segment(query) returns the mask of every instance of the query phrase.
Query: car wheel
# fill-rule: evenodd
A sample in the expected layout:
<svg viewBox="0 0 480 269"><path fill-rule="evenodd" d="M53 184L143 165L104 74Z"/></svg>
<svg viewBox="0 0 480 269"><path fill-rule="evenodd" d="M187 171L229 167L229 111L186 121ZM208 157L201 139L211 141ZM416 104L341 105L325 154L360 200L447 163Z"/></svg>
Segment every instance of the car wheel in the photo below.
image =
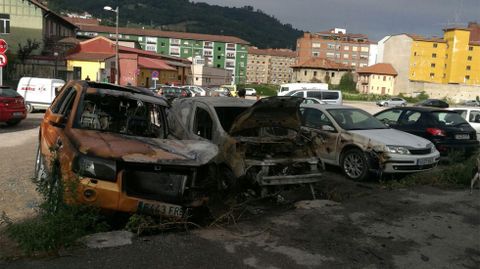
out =
<svg viewBox="0 0 480 269"><path fill-rule="evenodd" d="M402 103L401 107L402 105L402 107L406 107L407 104L406 103Z"/></svg>
<svg viewBox="0 0 480 269"><path fill-rule="evenodd" d="M365 179L368 174L369 169L367 160L364 152L358 149L350 149L345 152L342 156L341 161L341 167L346 176L350 179L360 181Z"/></svg>
<svg viewBox="0 0 480 269"><path fill-rule="evenodd" d="M33 106L30 104L26 104L26 109L28 113L32 113L34 110Z"/></svg>
<svg viewBox="0 0 480 269"><path fill-rule="evenodd" d="M390 105L388 103L384 103L383 105L384 107L388 107Z"/></svg>
<svg viewBox="0 0 480 269"><path fill-rule="evenodd" d="M5 123L9 126L14 126L18 124L18 122L19 124L21 120L10 120L12 121L8 121Z"/></svg>

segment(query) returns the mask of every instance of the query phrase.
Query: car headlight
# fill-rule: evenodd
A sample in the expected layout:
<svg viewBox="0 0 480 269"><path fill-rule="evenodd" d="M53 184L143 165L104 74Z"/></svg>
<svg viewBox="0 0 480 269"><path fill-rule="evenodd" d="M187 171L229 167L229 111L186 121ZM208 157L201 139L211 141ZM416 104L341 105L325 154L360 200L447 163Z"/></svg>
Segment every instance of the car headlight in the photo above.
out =
<svg viewBox="0 0 480 269"><path fill-rule="evenodd" d="M410 154L410 152L407 148L403 146L399 146L387 145L386 148L389 153L399 154L408 155Z"/></svg>
<svg viewBox="0 0 480 269"><path fill-rule="evenodd" d="M111 160L83 155L78 155L74 162L72 169L76 173L80 176L87 177L114 182L116 181L116 161Z"/></svg>

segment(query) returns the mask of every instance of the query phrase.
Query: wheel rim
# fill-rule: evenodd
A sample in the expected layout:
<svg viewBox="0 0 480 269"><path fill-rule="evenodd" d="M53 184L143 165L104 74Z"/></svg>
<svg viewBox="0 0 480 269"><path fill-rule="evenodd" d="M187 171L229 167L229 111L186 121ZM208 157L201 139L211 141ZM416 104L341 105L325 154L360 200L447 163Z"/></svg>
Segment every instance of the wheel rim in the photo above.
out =
<svg viewBox="0 0 480 269"><path fill-rule="evenodd" d="M365 167L362 157L355 153L350 153L345 157L344 162L344 170L347 175L352 178L358 178L363 174Z"/></svg>
<svg viewBox="0 0 480 269"><path fill-rule="evenodd" d="M33 108L31 104L27 104L26 107L27 112L29 113L33 112Z"/></svg>

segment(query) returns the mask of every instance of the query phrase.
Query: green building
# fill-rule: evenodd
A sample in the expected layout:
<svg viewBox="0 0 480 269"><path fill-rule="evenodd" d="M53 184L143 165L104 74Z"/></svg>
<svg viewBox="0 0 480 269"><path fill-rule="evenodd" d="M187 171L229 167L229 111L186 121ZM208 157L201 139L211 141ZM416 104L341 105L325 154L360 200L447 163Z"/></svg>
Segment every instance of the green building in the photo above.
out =
<svg viewBox="0 0 480 269"><path fill-rule="evenodd" d="M237 84L241 84L246 82L246 71L248 47L249 43L239 38L230 36L214 35L191 33L132 28L119 28L119 39L120 45L135 47L165 55L173 56L192 59L196 57L204 58L207 65L232 71L232 80ZM78 26L77 38L90 38L98 36L104 36L114 40L116 31L115 27L102 26L90 24L86 25L72 20Z"/></svg>

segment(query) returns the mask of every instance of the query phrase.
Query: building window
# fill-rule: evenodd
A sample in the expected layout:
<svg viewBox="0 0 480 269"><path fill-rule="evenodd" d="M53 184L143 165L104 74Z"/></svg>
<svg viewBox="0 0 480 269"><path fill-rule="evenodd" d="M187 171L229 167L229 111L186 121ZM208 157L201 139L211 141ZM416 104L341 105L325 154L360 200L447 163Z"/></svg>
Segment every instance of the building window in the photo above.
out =
<svg viewBox="0 0 480 269"><path fill-rule="evenodd" d="M467 59L468 61L472 61L472 56L468 56Z"/></svg>
<svg viewBox="0 0 480 269"><path fill-rule="evenodd" d="M313 52L313 57L318 57L319 56L319 52Z"/></svg>
<svg viewBox="0 0 480 269"><path fill-rule="evenodd" d="M336 55L334 53L328 52L326 54L327 59L328 58L332 58Z"/></svg>
<svg viewBox="0 0 480 269"><path fill-rule="evenodd" d="M328 49L335 49L335 44L329 43L327 45Z"/></svg>
<svg viewBox="0 0 480 269"><path fill-rule="evenodd" d="M431 63L431 68L435 68L436 64L435 66L435 63Z"/></svg>
<svg viewBox="0 0 480 269"><path fill-rule="evenodd" d="M430 77L432 80L435 76L435 74L434 73L430 73Z"/></svg>
<svg viewBox="0 0 480 269"><path fill-rule="evenodd" d="M312 42L312 47L315 48L320 48L321 47L321 43L315 42L313 44Z"/></svg>
<svg viewBox="0 0 480 269"><path fill-rule="evenodd" d="M179 46L181 42L181 40L179 39L170 39L170 44L173 45Z"/></svg>
<svg viewBox="0 0 480 269"><path fill-rule="evenodd" d="M386 76L383 76L383 81L386 81Z"/></svg>
<svg viewBox="0 0 480 269"><path fill-rule="evenodd" d="M417 56L417 52L414 52L414 56Z"/></svg>
<svg viewBox="0 0 480 269"><path fill-rule="evenodd" d="M469 64L467 67L466 65L466 70L471 70L471 66Z"/></svg>
<svg viewBox="0 0 480 269"><path fill-rule="evenodd" d="M307 76L307 71L304 71L304 76Z"/></svg>
<svg viewBox="0 0 480 269"><path fill-rule="evenodd" d="M10 32L10 15L8 14L0 14L0 34L9 34Z"/></svg>
<svg viewBox="0 0 480 269"><path fill-rule="evenodd" d="M446 73L443 73L443 78L446 78Z"/></svg>
<svg viewBox="0 0 480 269"><path fill-rule="evenodd" d="M332 78L335 77L335 72L332 72L331 75Z"/></svg>
<svg viewBox="0 0 480 269"><path fill-rule="evenodd" d="M468 81L470 78L470 76L468 75L465 76L465 81Z"/></svg>
<svg viewBox="0 0 480 269"><path fill-rule="evenodd" d="M344 46L344 50L347 51L349 50L349 46Z"/></svg>
<svg viewBox="0 0 480 269"><path fill-rule="evenodd" d="M436 53L432 53L432 58L436 58L437 56L437 54Z"/></svg>
<svg viewBox="0 0 480 269"><path fill-rule="evenodd" d="M433 48L437 48L438 46L438 44L437 43L433 43Z"/></svg>
<svg viewBox="0 0 480 269"><path fill-rule="evenodd" d="M346 59L350 58L349 57L349 55L347 54L343 54L343 58Z"/></svg>
<svg viewBox="0 0 480 269"><path fill-rule="evenodd" d="M313 74L313 76L317 76L317 71L314 71Z"/></svg>
<svg viewBox="0 0 480 269"><path fill-rule="evenodd" d="M469 46L469 51L473 51L473 46Z"/></svg>
<svg viewBox="0 0 480 269"><path fill-rule="evenodd" d="M204 48L213 48L213 42L205 41L204 44Z"/></svg>
<svg viewBox="0 0 480 269"><path fill-rule="evenodd" d="M352 51L357 51L358 49L358 47L356 46L352 46Z"/></svg>

